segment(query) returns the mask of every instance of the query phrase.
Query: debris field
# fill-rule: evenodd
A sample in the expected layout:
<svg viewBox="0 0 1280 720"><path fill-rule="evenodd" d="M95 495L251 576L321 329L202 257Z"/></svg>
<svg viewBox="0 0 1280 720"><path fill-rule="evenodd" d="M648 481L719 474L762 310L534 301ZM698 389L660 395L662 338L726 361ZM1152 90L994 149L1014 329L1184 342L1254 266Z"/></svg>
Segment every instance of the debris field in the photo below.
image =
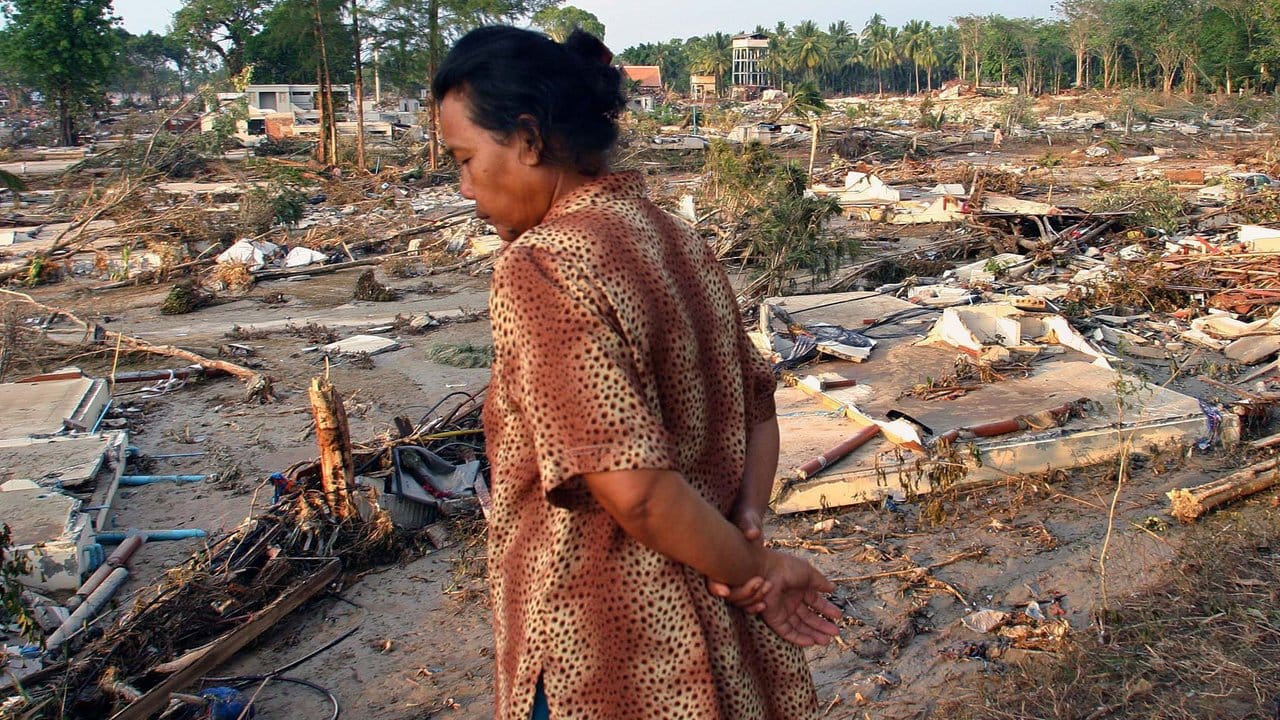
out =
<svg viewBox="0 0 1280 720"><path fill-rule="evenodd" d="M820 122L777 123L778 102L737 103L732 127L666 128L657 137L628 122L615 167L643 171L656 199L699 229L733 279L751 338L777 369L782 451L767 541L810 558L832 581L845 616L837 643L808 651L827 718L926 718L991 675L1064 655L1095 630L1101 609L1162 582L1191 526L1228 512L1275 521L1278 431L1271 413L1280 391L1280 148L1273 126L1203 109L1202 118L1153 106L1145 123L1112 120L1104 94L1040 98L1035 126L1008 125L994 146L1003 101L972 95L943 100L948 123L918 128L919 101L890 97L854 117L837 98ZM0 227L0 498L3 604L0 718L176 718L251 701L258 717L485 717L493 714L484 538L489 477L480 414L493 353L487 316L488 274L501 242L456 191L456 171L431 167L419 137L371 142L377 171L340 174L297 155L203 152L189 135L103 136L89 155L18 148L2 166L22 179Z"/></svg>

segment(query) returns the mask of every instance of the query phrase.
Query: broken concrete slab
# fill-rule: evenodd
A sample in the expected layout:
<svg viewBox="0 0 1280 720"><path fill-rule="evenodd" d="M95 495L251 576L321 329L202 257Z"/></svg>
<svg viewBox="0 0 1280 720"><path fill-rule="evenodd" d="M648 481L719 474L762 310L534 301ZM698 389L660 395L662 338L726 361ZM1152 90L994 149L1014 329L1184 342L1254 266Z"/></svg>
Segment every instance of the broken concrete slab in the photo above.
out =
<svg viewBox="0 0 1280 720"><path fill-rule="evenodd" d="M880 376L859 377L859 388L875 387L875 395L856 409L867 417L883 417L890 409L904 413L941 435L957 428L1006 419L1021 412L1028 418L1060 405L1088 398L1092 401L1088 415L1067 420L1061 427L1025 430L1001 436L958 441L948 454L924 459L904 453L899 447L873 442L830 467L825 474L802 483L780 483L774 508L782 514L879 500L891 491L932 492L937 468L949 467L950 483L965 485L1032 473L1097 464L1116 457L1129 442L1140 451L1172 444L1187 444L1206 433L1205 418L1196 399L1165 388L1141 385L1138 380L1083 362L1053 362L1030 377L989 384L954 400L931 401L899 396L901 388L911 386L906 372L940 373L953 356L935 349L899 346L873 367L886 369ZM786 388L777 393L783 450L781 468L804 461L817 448L850 435L851 424L803 412L813 402L801 392ZM835 404L840 404L838 392L827 393Z"/></svg>
<svg viewBox="0 0 1280 720"><path fill-rule="evenodd" d="M110 402L110 393L105 380L82 377L46 381L0 384L0 402L6 409L0 420L0 439L7 439L54 435L70 430L86 432L95 428Z"/></svg>
<svg viewBox="0 0 1280 720"><path fill-rule="evenodd" d="M50 592L73 591L79 587L83 573L89 569L88 547L94 543L94 534L87 515L80 512L81 501L51 489L19 489L0 493L0 515L11 528L14 553L30 558L32 572L19 578L20 583L35 590Z"/></svg>
<svg viewBox="0 0 1280 720"><path fill-rule="evenodd" d="M22 438L0 439L0 483L21 480L30 480L45 488L74 488L93 482L103 465L107 452L124 446L124 432L42 438Z"/></svg>
<svg viewBox="0 0 1280 720"><path fill-rule="evenodd" d="M924 346L951 346L976 356L982 354L986 346L996 345L1016 351L1040 352L1040 344L1061 345L1094 358L1094 363L1105 369L1110 367L1105 355L1076 331L1064 317L1052 314L1026 312L1012 305L990 303L976 306L946 308L925 339L917 344Z"/></svg>
<svg viewBox="0 0 1280 720"><path fill-rule="evenodd" d="M325 354L352 354L363 353L370 356L398 349L402 345L397 341L389 338L372 335L363 334L354 336L325 345L320 348Z"/></svg>
<svg viewBox="0 0 1280 720"><path fill-rule="evenodd" d="M1224 348L1223 352L1228 359L1248 365L1252 365L1267 359L1280 352L1280 335L1260 335L1243 337L1232 342Z"/></svg>
<svg viewBox="0 0 1280 720"><path fill-rule="evenodd" d="M841 206L880 205L897 203L901 198L901 194L897 189L887 186L878 176L851 170L846 176L843 188L837 188L819 184L812 187L812 191L817 195L833 197Z"/></svg>

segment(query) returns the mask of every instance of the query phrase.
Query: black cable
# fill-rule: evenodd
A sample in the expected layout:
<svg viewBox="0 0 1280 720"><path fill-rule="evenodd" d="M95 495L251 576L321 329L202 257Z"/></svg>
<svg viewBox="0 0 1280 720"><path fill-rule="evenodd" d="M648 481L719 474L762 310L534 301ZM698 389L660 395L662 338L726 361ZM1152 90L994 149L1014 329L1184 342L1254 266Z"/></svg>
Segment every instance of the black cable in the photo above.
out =
<svg viewBox="0 0 1280 720"><path fill-rule="evenodd" d="M283 676L281 674L297 667L339 644L354 634L360 629L362 625L357 625L319 648L264 675L206 677L202 679L206 683L219 683L246 684L267 679L284 681L304 685L324 694L328 697L333 706L334 710L330 720L338 720L340 713L340 706L338 700L330 691L323 687L305 680Z"/></svg>
<svg viewBox="0 0 1280 720"><path fill-rule="evenodd" d="M216 678L205 678L206 681L226 682L238 685L246 685L256 682L268 681L265 684L275 681L289 682L310 688L326 696L334 708L329 720L338 720L341 712L339 701L331 691L315 683L298 678L274 675L247 675Z"/></svg>
<svg viewBox="0 0 1280 720"><path fill-rule="evenodd" d="M455 391L444 396L427 411L421 418L417 426L416 431L421 432L425 424L430 416L448 400L453 397L461 395L467 398L470 402L475 402L475 397L471 394L464 391ZM457 408L453 411L456 413Z"/></svg>

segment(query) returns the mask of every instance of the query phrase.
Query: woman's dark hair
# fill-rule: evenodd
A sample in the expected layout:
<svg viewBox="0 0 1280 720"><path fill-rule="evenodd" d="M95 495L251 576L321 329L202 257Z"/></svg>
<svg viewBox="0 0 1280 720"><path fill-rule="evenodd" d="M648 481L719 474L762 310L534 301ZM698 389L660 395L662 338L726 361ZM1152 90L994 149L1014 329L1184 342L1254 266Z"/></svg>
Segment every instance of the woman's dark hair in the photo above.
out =
<svg viewBox="0 0 1280 720"><path fill-rule="evenodd" d="M432 81L432 93L437 102L452 90L464 92L470 106L470 120L503 138L528 125L528 117L532 117L543 144L543 158L552 164L571 167L588 176L598 175L604 168L605 158L618 136L617 117L625 106L620 70L610 65L612 54L597 37L577 29L561 44L539 33L507 26L492 26L476 29L460 39L447 56Z"/></svg>

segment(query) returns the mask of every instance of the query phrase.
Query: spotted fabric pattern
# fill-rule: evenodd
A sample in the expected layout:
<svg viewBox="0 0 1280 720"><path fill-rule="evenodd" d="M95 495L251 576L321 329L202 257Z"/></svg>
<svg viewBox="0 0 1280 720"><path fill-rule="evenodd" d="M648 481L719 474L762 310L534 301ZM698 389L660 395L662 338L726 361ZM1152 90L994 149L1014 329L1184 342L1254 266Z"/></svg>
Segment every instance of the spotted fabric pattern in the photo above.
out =
<svg viewBox="0 0 1280 720"><path fill-rule="evenodd" d="M743 332L733 290L709 248L688 226L649 202L641 175L627 172L595 179L558 200L543 221L504 248L495 264L490 304L496 358L483 417L493 469L493 511L490 520L490 571L495 615L497 719L527 720L539 676L543 678L553 720L798 720L816 715L816 695L802 651L777 637L763 622L708 594L703 576L630 538L592 497L581 477L583 473L645 468L677 470L707 501L727 514L736 498L743 472L748 427L774 416L775 378Z"/></svg>

